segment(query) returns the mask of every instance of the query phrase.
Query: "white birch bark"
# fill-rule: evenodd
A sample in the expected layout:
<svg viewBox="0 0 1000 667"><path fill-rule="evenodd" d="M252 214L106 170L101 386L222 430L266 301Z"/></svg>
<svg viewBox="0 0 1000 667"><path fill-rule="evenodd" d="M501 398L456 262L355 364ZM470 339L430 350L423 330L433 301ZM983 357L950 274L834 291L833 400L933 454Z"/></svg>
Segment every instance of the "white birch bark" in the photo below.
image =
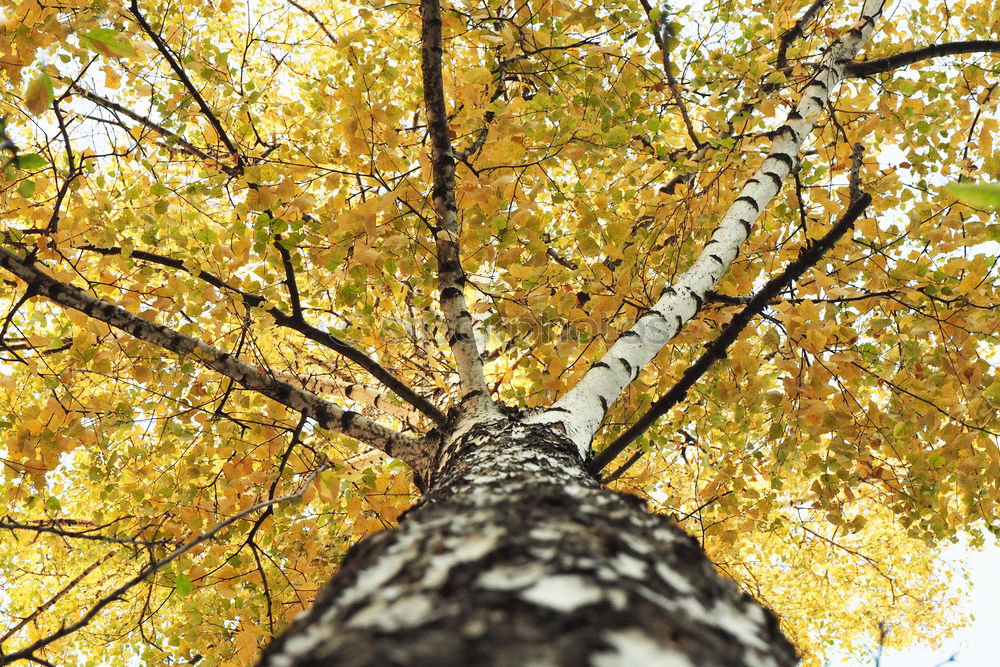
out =
<svg viewBox="0 0 1000 667"><path fill-rule="evenodd" d="M561 423L584 457L589 454L590 444L608 409L637 374L698 311L707 292L717 285L736 257L755 220L774 197L793 168L804 141L812 130L832 91L844 78L846 69L872 32L886 0L866 0L859 20L828 48L813 79L805 88L796 107L775 134L768 156L742 189L721 219L708 243L698 258L633 326L619 337L605 355L588 370L581 380L547 410L531 419L534 423Z"/></svg>
<svg viewBox="0 0 1000 667"><path fill-rule="evenodd" d="M454 454L432 472L425 497L400 519L400 527L371 535L352 547L335 577L306 614L266 650L259 667L381 667L389 664L416 667L696 667L789 667L796 662L795 650L781 634L774 616L717 574L696 541L663 516L649 513L640 499L602 488L586 471L574 445L553 427L501 418L476 425L448 441Z"/></svg>

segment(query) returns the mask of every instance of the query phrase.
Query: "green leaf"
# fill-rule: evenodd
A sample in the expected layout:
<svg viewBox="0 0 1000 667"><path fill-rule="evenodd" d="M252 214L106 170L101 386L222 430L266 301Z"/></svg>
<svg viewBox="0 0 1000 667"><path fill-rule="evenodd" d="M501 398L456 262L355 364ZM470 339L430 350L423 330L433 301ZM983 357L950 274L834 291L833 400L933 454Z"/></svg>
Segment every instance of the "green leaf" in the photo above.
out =
<svg viewBox="0 0 1000 667"><path fill-rule="evenodd" d="M109 28L98 28L83 35L81 40L84 46L101 54L112 57L134 57L138 55L127 38L121 38L117 32Z"/></svg>
<svg viewBox="0 0 1000 667"><path fill-rule="evenodd" d="M184 597L191 593L193 589L193 583L187 575L183 573L178 573L175 579L175 591L179 596Z"/></svg>
<svg viewBox="0 0 1000 667"><path fill-rule="evenodd" d="M955 183L945 187L946 191L961 202L976 208L1000 208L1000 183L981 183L977 184L961 183Z"/></svg>
<svg viewBox="0 0 1000 667"><path fill-rule="evenodd" d="M25 179L18 186L17 191L23 198L28 199L32 197L36 189L36 184L33 180Z"/></svg>
<svg viewBox="0 0 1000 667"><path fill-rule="evenodd" d="M17 155L15 163L18 168L25 170L37 170L44 167L49 163L43 157L35 153Z"/></svg>

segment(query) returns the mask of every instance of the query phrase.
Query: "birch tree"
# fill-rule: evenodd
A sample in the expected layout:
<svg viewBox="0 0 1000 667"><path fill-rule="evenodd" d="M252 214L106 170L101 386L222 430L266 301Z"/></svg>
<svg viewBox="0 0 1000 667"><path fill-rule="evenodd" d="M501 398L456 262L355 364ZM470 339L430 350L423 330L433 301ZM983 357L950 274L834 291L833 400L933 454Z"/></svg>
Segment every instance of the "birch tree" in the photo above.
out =
<svg viewBox="0 0 1000 667"><path fill-rule="evenodd" d="M7 0L0 35L3 242L0 485L10 508L0 519L0 664L78 662L303 665L818 665L830 644L847 651L935 640L963 620L937 550L960 534L979 544L998 531L1000 383L995 365L998 229L992 213L1000 20L987 2L922 6L878 0L672 6L626 1L579 7L567 2L346 3L339 0L157 3Z"/></svg>

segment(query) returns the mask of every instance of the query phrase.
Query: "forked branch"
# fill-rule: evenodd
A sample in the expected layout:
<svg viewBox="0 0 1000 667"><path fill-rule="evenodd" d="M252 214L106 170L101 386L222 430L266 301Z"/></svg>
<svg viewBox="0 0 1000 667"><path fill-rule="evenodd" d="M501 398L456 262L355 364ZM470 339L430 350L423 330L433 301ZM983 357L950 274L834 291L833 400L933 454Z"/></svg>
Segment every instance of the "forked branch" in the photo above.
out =
<svg viewBox="0 0 1000 667"><path fill-rule="evenodd" d="M787 266L781 274L768 282L724 328L720 335L709 344L703 354L684 372L679 380L622 434L595 456L589 466L590 472L596 476L624 450L655 423L658 419L683 400L694 385L711 367L716 361L725 357L727 349L736 340L753 318L762 312L779 294L790 286L810 268L815 266L864 213L871 200L871 195L859 192L844 214L824 236L802 248L797 258ZM616 479L639 459L637 455L607 478L606 482Z"/></svg>
<svg viewBox="0 0 1000 667"><path fill-rule="evenodd" d="M276 306L269 304L264 297L244 291L226 282L217 276L203 270L191 271L182 260L156 253L138 250L132 250L131 258L184 271L211 285L239 296L245 305L262 309L274 318L276 324L296 331L308 339L332 350L352 361L368 372L404 401L408 403L439 425L444 425L446 419L443 413L427 399L420 395L369 355L334 335L310 324L302 316L290 315ZM87 245L76 248L109 256L120 255L123 249L115 247L108 248Z"/></svg>

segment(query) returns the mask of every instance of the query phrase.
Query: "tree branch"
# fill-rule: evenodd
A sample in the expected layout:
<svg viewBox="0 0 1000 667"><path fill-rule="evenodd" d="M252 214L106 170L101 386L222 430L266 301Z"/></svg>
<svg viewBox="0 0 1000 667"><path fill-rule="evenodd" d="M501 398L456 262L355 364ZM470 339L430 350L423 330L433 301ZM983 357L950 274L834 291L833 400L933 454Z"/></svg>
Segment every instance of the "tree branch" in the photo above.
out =
<svg viewBox="0 0 1000 667"><path fill-rule="evenodd" d="M301 5L293 0L288 0L289 4L307 15L315 22L334 46L338 43L336 36L332 34L323 21L317 16L315 12Z"/></svg>
<svg viewBox="0 0 1000 667"><path fill-rule="evenodd" d="M419 395L384 367L365 353L339 338L306 322L303 318L288 314L276 307L268 305L263 297L242 290L203 270L193 274L185 265L183 261L163 255L134 249L130 254L133 258L184 271L215 287L237 294L247 306L261 308L274 318L277 325L297 331L305 337L338 353L357 364L372 375L394 393L439 425L445 425L446 416L427 399ZM76 248L104 255L121 255L122 248L108 248L86 245Z"/></svg>
<svg viewBox="0 0 1000 667"><path fill-rule="evenodd" d="M762 312L772 300L818 262L854 224L860 218L871 201L871 196L862 192L852 203L837 223L821 238L803 247L795 260L788 265L780 275L769 281L725 327L718 337L707 346L705 351L683 374L679 381L624 432L594 458L587 469L596 476L628 446L654 424L656 420L684 399L691 388L711 367L717 360L724 358L728 349L754 317ZM610 476L616 480L626 469L637 461L639 457L632 457L623 468L616 471Z"/></svg>
<svg viewBox="0 0 1000 667"><path fill-rule="evenodd" d="M279 253L286 276L285 282L289 295L289 299L292 310L292 317L298 319L303 319L303 312L300 300L294 267L289 248L285 246L280 235L275 235L274 243Z"/></svg>
<svg viewBox="0 0 1000 667"><path fill-rule="evenodd" d="M182 136L139 114L94 92L88 90L77 84L71 84L70 89L76 92L80 96L109 111L123 115L161 136L169 142L174 142L178 148L189 154L202 160L207 163L216 165L223 171L230 174L236 173L235 169L222 163L216 158L191 143Z"/></svg>
<svg viewBox="0 0 1000 667"><path fill-rule="evenodd" d="M174 545L179 544L175 541L165 539L159 540L147 540L124 538L97 534L87 531L70 531L51 525L34 525L13 522L9 521L0 521L0 530L14 530L53 534L61 537L135 546L147 547L151 546Z"/></svg>
<svg viewBox="0 0 1000 667"><path fill-rule="evenodd" d="M1000 54L1000 40L969 40L933 45L900 53L887 57L864 61L853 62L847 66L846 75L853 77L865 77L894 70L914 64L920 61L944 56L991 52Z"/></svg>
<svg viewBox="0 0 1000 667"><path fill-rule="evenodd" d="M699 257L634 325L617 339L605 355L590 368L580 381L546 411L530 418L530 422L561 423L584 457L589 455L591 442L610 406L639 372L700 309L706 294L718 284L750 234L753 223L776 195L793 168L804 141L811 132L833 89L843 78L844 71L871 33L886 0L866 0L860 19L827 49L813 79L804 89L797 105L773 136L770 150L763 163L745 184L725 213Z"/></svg>
<svg viewBox="0 0 1000 667"><path fill-rule="evenodd" d="M33 659L34 653L60 639L81 629L90 623L104 607L121 598L128 590L141 583L153 574L197 546L211 539L222 530L232 524L262 509L267 509L275 505L292 501L301 497L320 473L329 468L330 464L324 464L309 476L299 489L289 495L260 502L217 524L209 530L201 534L179 547L163 558L145 567L133 578L119 586L92 606L80 619L73 623L62 627L57 631L34 642L25 648L6 655L0 655L0 667L24 659Z"/></svg>
<svg viewBox="0 0 1000 667"><path fill-rule="evenodd" d="M783 71L787 66L787 52L793 42L803 35L806 27L812 22L818 12L828 0L815 0L803 13L792 27L783 33L780 39L776 60L776 68Z"/></svg>
<svg viewBox="0 0 1000 667"><path fill-rule="evenodd" d="M310 375L287 371L275 371L271 374L279 379L296 383L315 393L322 393L336 395L374 408L397 418L409 425L414 426L419 413L410 406L401 406L390 401L388 396L368 386L362 384L329 377Z"/></svg>
<svg viewBox="0 0 1000 667"><path fill-rule="evenodd" d="M77 585L88 575L115 555L115 551L111 551L103 557L93 562L45 602L23 619L5 632L3 636L0 636L0 644L10 638L22 628L35 620ZM0 656L0 660L3 660L3 656ZM1 665L6 663L0 662Z"/></svg>
<svg viewBox="0 0 1000 667"><path fill-rule="evenodd" d="M652 14L653 9L648 0L639 0L650 22L654 39L660 51L663 68L671 94L680 113L688 134L696 148L700 148L703 143L698 137L690 117L678 83L673 73L671 57L670 40L674 37L672 33L673 29L666 15L666 3L662 6L663 11L655 21Z"/></svg>
<svg viewBox="0 0 1000 667"><path fill-rule="evenodd" d="M421 36L422 54L421 65L428 133L430 138L433 176L432 199L436 218L435 237L438 264L440 303L446 322L449 342L458 371L463 401L467 399L476 399L482 408L487 409L492 403L484 377L482 357L474 336L472 322L463 289L466 278L460 263L459 237L455 188L455 156L452 148L445 103L442 64L442 20L439 0L421 0Z"/></svg>
<svg viewBox="0 0 1000 667"><path fill-rule="evenodd" d="M40 270L36 264L21 259L0 248L0 266L23 280L39 294L64 307L71 308L147 342L185 357L191 357L202 365L218 372L244 386L315 420L321 427L343 433L372 446L411 465L420 462L424 456L422 443L371 421L352 411L345 410L310 392L274 378L263 371L200 341L150 321L92 295L79 288L59 281Z"/></svg>
<svg viewBox="0 0 1000 667"><path fill-rule="evenodd" d="M154 31L139 9L137 0L131 0L129 11L135 19L137 23L153 42L170 67L178 77L197 104L202 113L213 127L216 133L236 163L236 168L241 171L243 167L243 156L235 144L228 135L217 116L194 85L181 65L177 60L169 47L160 35Z"/></svg>

